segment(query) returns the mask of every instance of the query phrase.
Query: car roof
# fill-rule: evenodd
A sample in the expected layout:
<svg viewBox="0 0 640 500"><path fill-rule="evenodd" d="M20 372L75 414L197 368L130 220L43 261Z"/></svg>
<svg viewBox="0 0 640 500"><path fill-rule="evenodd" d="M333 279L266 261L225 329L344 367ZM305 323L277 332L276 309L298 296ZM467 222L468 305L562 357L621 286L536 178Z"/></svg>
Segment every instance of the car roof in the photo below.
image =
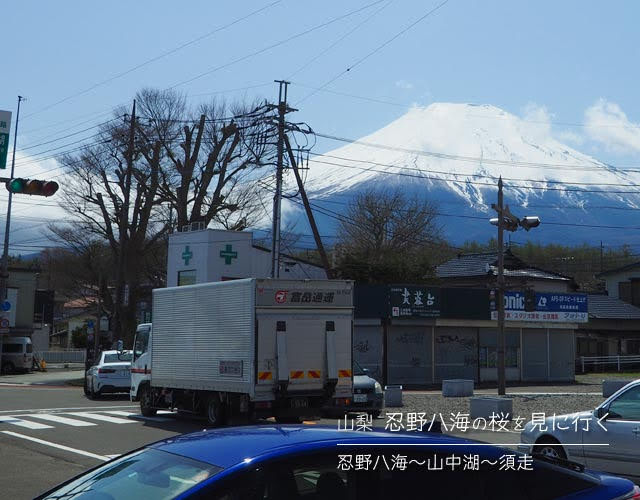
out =
<svg viewBox="0 0 640 500"><path fill-rule="evenodd" d="M385 445L393 444L410 445L460 446L465 443L472 447L478 442L440 434L424 432L346 431L330 427L311 425L259 425L207 430L170 438L151 445L154 448L221 467L226 468L242 463L253 462L265 457L284 456L311 450L336 450L337 446L350 444ZM465 452L470 452L463 446Z"/></svg>
<svg viewBox="0 0 640 500"><path fill-rule="evenodd" d="M109 354L117 354L120 352L116 350L105 350L107 351L102 351L102 354L106 355ZM122 353L132 353L132 350L123 350Z"/></svg>

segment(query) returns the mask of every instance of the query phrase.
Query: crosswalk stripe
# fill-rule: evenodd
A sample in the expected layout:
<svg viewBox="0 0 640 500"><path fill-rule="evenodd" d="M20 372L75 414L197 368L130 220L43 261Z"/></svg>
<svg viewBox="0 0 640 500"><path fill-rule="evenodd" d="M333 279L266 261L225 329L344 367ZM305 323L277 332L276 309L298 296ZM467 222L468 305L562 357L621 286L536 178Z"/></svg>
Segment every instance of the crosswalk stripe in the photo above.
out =
<svg viewBox="0 0 640 500"><path fill-rule="evenodd" d="M107 413L111 415L114 415L128 417L138 415L138 414L134 412L118 411L104 411L101 413Z"/></svg>
<svg viewBox="0 0 640 500"><path fill-rule="evenodd" d="M49 421L72 426L76 427L95 426L95 423L78 420L65 417L57 415L49 414L34 414L29 416L31 417Z"/></svg>
<svg viewBox="0 0 640 500"><path fill-rule="evenodd" d="M54 428L51 426L47 425L36 422L32 422L24 420L10 416L0 416L0 422L3 422L18 426L27 428L32 429L43 429Z"/></svg>
<svg viewBox="0 0 640 500"><path fill-rule="evenodd" d="M97 413L79 412L73 412L68 414L72 415L90 419L118 424L123 424L136 423L131 420L115 417L110 416L106 415L102 415Z"/></svg>

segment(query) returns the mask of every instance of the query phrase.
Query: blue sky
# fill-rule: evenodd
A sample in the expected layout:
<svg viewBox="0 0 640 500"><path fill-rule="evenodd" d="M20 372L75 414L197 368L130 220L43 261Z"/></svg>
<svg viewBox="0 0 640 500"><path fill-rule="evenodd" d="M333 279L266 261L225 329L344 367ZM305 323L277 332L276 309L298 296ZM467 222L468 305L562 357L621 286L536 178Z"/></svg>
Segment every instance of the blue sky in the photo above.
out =
<svg viewBox="0 0 640 500"><path fill-rule="evenodd" d="M437 102L468 102L492 104L518 115L552 122L553 133L581 151L618 165L640 165L640 118L638 93L640 44L640 3L633 1L492 1L450 0L429 17L328 85L325 90L375 99L385 104L322 91L306 96L341 73L435 7L442 1L395 0L321 1L282 0L251 17L89 91L50 108L54 104L274 2L270 0L235 2L192 1L181 5L169 1L51 2L24 0L3 7L4 69L0 97L0 109L15 110L17 94L28 97L22 108L18 150L76 132L106 119L114 105L130 103L136 91L144 87L166 88L217 67L229 65L176 88L186 92L194 105L211 97L211 93L247 87L257 87L216 95L230 98L277 98L275 79L291 78L290 103L301 110L291 118L309 123L316 131L355 138L375 131L405 113L409 105ZM239 59L348 12L366 6L361 12L237 63ZM45 168L23 159L20 174L26 176ZM22 152L33 156L53 146L49 144ZM322 151L339 145L327 142L317 145ZM61 145L84 137L80 135L60 141Z"/></svg>

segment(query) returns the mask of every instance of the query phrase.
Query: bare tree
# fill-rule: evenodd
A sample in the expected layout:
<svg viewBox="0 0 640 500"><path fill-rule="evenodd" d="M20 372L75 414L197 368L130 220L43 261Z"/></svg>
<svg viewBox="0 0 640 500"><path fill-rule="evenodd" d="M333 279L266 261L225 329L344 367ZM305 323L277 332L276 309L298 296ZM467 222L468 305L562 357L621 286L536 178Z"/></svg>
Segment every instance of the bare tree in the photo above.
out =
<svg viewBox="0 0 640 500"><path fill-rule="evenodd" d="M183 96L173 91L162 91L146 89L138 94L142 112L147 119L146 125L140 127L149 144L157 138L162 145L164 160L159 185L159 196L176 211L176 223L179 228L192 222L204 222L205 226L213 223L230 230L242 230L254 223L259 214L260 176L257 170L273 162L273 137L275 130L268 106L257 103L228 105L224 102L214 101L201 107L192 117L188 110Z"/></svg>
<svg viewBox="0 0 640 500"><path fill-rule="evenodd" d="M102 126L96 143L89 145L78 154L65 156L61 161L66 170L66 183L62 193L60 206L72 216L72 221L65 226L59 226L53 230L60 239L71 245L77 244L79 239L104 241L108 244L114 269L112 278L115 292L113 299L113 325L116 338L131 339L135 330L135 308L142 279L141 260L166 232L167 226L155 209L160 202L158 194L163 156L162 143L158 140L152 143L143 138L137 129L134 117L126 115L125 109L118 109L114 119Z"/></svg>
<svg viewBox="0 0 640 500"><path fill-rule="evenodd" d="M342 276L366 282L421 281L430 273L435 252L442 247L441 228L437 221L437 210L435 205L427 200L405 195L402 191L378 190L370 189L355 196L340 220L338 231L338 268Z"/></svg>

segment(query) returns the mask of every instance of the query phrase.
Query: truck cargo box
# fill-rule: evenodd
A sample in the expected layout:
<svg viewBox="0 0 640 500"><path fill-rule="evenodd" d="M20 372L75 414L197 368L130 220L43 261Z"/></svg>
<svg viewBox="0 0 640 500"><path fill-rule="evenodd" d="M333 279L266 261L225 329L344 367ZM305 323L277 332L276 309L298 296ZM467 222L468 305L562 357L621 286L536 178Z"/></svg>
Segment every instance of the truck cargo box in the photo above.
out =
<svg viewBox="0 0 640 500"><path fill-rule="evenodd" d="M272 400L279 396L326 392L328 388L338 396L351 397L352 290L354 285L349 281L242 279L153 290L153 328L151 385L155 387L248 394L252 400Z"/></svg>

